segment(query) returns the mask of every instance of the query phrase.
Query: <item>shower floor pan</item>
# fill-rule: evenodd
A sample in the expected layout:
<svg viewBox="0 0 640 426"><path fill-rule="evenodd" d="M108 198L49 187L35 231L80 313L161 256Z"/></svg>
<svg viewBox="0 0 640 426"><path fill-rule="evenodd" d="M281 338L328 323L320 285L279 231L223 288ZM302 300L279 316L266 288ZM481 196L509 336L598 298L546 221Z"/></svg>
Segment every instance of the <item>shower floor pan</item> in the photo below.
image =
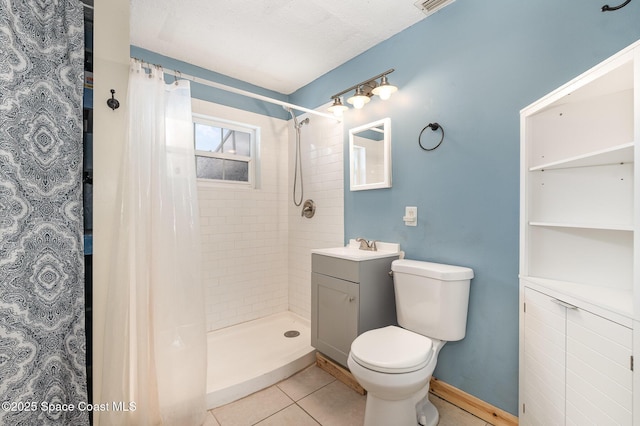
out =
<svg viewBox="0 0 640 426"><path fill-rule="evenodd" d="M310 344L310 322L292 312L281 312L267 317L214 331L208 333L207 408L211 409L231 402L270 386L290 376L315 362L315 350ZM285 337L284 333L293 330L301 333L295 337Z"/></svg>

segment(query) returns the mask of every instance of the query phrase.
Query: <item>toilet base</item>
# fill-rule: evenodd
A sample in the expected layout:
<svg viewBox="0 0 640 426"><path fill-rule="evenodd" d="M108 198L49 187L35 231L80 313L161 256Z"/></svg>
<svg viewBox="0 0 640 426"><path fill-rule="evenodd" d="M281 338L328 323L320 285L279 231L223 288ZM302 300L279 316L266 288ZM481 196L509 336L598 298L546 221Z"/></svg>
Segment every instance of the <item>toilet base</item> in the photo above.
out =
<svg viewBox="0 0 640 426"><path fill-rule="evenodd" d="M418 422L421 426L436 426L439 421L439 413L433 403L429 402L428 395L423 399L416 405L416 409Z"/></svg>
<svg viewBox="0 0 640 426"><path fill-rule="evenodd" d="M417 404L415 398L410 398L402 400L390 400L382 399L369 392L367 395L364 426L415 426L419 424L423 426L437 426L439 419L439 414L435 406L428 400L428 396L424 393L420 392L423 397L419 397Z"/></svg>

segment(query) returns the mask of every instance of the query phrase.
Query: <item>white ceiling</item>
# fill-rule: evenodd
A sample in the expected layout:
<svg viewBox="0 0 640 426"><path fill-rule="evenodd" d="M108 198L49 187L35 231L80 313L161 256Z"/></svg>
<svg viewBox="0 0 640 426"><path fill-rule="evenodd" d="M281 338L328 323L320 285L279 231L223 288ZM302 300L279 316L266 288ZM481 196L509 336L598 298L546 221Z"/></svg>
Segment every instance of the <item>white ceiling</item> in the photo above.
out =
<svg viewBox="0 0 640 426"><path fill-rule="evenodd" d="M285 94L291 93L370 48L425 18L425 14L414 5L414 0L192 0L181 2L173 0L131 0L131 44L170 57Z"/></svg>

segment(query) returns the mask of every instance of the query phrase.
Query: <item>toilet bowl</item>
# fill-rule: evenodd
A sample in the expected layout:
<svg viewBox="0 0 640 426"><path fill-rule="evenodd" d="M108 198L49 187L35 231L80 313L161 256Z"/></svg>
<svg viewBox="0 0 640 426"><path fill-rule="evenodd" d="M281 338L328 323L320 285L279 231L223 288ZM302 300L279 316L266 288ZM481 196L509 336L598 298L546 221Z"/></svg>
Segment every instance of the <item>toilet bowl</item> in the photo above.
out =
<svg viewBox="0 0 640 426"><path fill-rule="evenodd" d="M365 426L414 426L418 423L427 426L436 426L439 418L437 411L428 399L429 383L437 362L437 355L444 343L395 326L390 326L363 333L354 341L348 359L348 367L356 379L368 391L365 412Z"/></svg>
<svg viewBox="0 0 640 426"><path fill-rule="evenodd" d="M429 384L441 349L447 341L461 340L465 337L470 281L473 276L473 270L463 267L402 259L392 262L398 326L392 326L366 331L353 341L347 362L351 373L367 392L365 415L365 426L414 426L418 423L424 426L436 426L440 418L437 409L428 399Z"/></svg>

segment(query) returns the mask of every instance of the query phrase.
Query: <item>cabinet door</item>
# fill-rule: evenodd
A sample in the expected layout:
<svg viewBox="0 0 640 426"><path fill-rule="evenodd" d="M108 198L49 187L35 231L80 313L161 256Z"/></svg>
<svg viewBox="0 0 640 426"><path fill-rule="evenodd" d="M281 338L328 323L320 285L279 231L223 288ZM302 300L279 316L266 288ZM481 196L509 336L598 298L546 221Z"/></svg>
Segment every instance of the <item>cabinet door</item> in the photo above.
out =
<svg viewBox="0 0 640 426"><path fill-rule="evenodd" d="M553 298L526 287L524 299L525 305L523 334L524 344L523 370L523 383L521 400L523 404L523 412L519 423L524 426L532 425L548 426L565 425L565 363L566 341L565 336L566 308L554 302Z"/></svg>
<svg viewBox="0 0 640 426"><path fill-rule="evenodd" d="M588 425L632 425L632 372L630 363L632 351L632 330L626 327L580 309L567 311L567 365L566 384L567 402L566 407L567 425L583 426Z"/></svg>
<svg viewBox="0 0 640 426"><path fill-rule="evenodd" d="M336 361L346 366L351 344L357 336L359 295L359 284L319 274L313 272L313 281L314 303L312 315L317 319L313 331L316 348Z"/></svg>

